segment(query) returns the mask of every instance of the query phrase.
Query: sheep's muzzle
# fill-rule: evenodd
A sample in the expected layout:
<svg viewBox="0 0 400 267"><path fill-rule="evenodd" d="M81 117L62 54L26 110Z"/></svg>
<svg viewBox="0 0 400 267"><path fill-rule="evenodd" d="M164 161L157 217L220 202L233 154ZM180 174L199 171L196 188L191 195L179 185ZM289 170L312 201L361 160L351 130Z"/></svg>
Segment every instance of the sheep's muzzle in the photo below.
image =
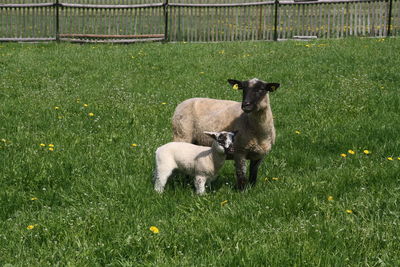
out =
<svg viewBox="0 0 400 267"><path fill-rule="evenodd" d="M254 109L254 105L253 105L249 103L243 103L241 109L242 107L242 109L245 113L249 113L253 111Z"/></svg>
<svg viewBox="0 0 400 267"><path fill-rule="evenodd" d="M225 154L233 154L235 151L233 146L231 146L227 148L223 148L225 149Z"/></svg>

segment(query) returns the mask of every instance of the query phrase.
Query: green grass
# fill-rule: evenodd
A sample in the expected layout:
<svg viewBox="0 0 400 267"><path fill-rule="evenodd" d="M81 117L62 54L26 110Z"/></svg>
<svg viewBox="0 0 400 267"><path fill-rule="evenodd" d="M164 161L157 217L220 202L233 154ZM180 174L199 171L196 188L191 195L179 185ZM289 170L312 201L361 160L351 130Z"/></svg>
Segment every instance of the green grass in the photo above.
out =
<svg viewBox="0 0 400 267"><path fill-rule="evenodd" d="M0 265L33 266L67 265L72 266L138 266L396 266L400 264L400 202L400 159L400 88L399 55L400 39L347 39L315 42L262 42L199 44L139 44L130 46L51 44L0 44L0 206ZM192 183L179 176L169 182L163 195L154 193L151 182L155 148L172 140L171 117L177 104L190 97L206 97L241 100L240 92L230 89L227 78L248 79L254 77L282 84L271 97L277 132L277 142L261 167L258 185L243 192L236 192L233 163L227 162L205 197L195 196ZM157 226L160 234L154 234L148 229ZM365 149L371 151L370 155L362 154ZM348 153L349 149L356 151L355 156ZM54 151L49 150L49 144L54 144Z"/></svg>

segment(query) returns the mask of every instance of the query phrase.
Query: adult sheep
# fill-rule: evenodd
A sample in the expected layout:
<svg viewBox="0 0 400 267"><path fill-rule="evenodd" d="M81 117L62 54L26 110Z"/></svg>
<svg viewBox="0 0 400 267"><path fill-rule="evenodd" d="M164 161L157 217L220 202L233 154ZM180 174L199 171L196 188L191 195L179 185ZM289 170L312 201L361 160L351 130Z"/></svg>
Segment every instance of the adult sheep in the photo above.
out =
<svg viewBox="0 0 400 267"><path fill-rule="evenodd" d="M269 93L274 91L281 85L277 83L267 83L256 78L246 81L241 81L229 79L228 82L234 87L243 91L243 98L241 103L227 100L220 100L205 98L192 98L184 101L178 105L172 118L174 142L186 142L206 146L211 146L213 140L202 133L205 131L213 131L217 132L226 131L238 131L234 144L234 151L233 155L226 158L235 160L235 165L238 189L243 190L247 184L246 173L246 160L250 160L249 180L251 184L256 184L258 169L264 157L270 150L275 141L275 131L269 97Z"/></svg>

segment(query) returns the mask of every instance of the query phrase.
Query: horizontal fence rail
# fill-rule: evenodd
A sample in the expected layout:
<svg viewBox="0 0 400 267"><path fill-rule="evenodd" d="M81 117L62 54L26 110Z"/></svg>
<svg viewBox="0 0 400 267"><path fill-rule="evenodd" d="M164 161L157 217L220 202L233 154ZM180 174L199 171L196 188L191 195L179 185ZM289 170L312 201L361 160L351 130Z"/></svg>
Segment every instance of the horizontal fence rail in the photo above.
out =
<svg viewBox="0 0 400 267"><path fill-rule="evenodd" d="M390 36L398 36L400 32L400 0L352 0L330 1L325 0L315 1L269 1L225 0L223 4L215 0L66 0L51 2L44 0L3 0L0 4L0 41L53 41L57 40L75 42L103 42L124 43L154 41L177 41L200 42L292 39L329 38L341 38L351 36L383 37Z"/></svg>

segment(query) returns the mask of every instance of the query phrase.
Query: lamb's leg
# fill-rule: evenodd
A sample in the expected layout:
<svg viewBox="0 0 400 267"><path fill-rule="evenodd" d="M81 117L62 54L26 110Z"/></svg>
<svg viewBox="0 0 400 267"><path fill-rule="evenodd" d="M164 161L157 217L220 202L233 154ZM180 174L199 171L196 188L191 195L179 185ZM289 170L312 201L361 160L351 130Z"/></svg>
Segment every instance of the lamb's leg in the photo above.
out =
<svg viewBox="0 0 400 267"><path fill-rule="evenodd" d="M258 159L260 160L251 160L250 163L250 167L249 182L253 185L255 185L257 181L258 169L260 165L261 164L263 159Z"/></svg>
<svg viewBox="0 0 400 267"><path fill-rule="evenodd" d="M206 177L202 176L196 176L195 179L195 183L196 193L200 195L206 194L205 193L205 184L207 180Z"/></svg>
<svg viewBox="0 0 400 267"><path fill-rule="evenodd" d="M161 168L157 167L157 169L155 173L155 177L154 188L156 192L162 193L167 182L173 171L173 169L169 168Z"/></svg>
<svg viewBox="0 0 400 267"><path fill-rule="evenodd" d="M246 162L245 157L241 156L236 156L235 159L235 166L237 182L237 187L239 190L243 190L245 189L246 181Z"/></svg>

